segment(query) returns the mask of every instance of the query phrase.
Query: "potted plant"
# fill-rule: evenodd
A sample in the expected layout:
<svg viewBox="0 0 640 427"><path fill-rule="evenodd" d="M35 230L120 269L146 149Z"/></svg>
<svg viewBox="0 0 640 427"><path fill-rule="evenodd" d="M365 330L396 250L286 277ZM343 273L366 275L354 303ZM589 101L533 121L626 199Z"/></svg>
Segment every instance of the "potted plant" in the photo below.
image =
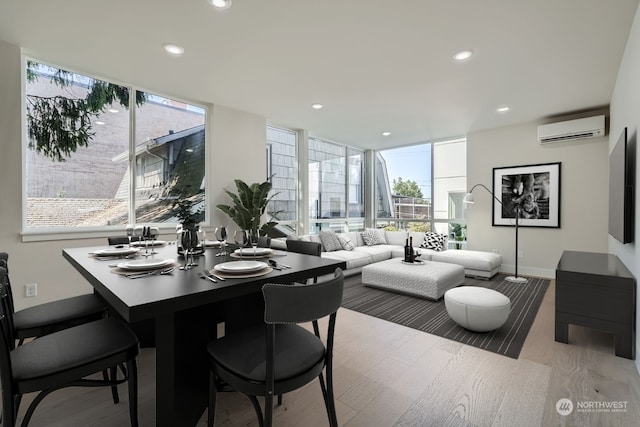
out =
<svg viewBox="0 0 640 427"><path fill-rule="evenodd" d="M266 236L272 228L276 226L277 222L270 220L261 225L261 220L266 211L268 203L279 193L268 195L272 188L272 184L270 180L260 183L254 183L249 185L239 179L234 180L237 190L237 194L225 189L225 191L232 201L233 205L219 204L216 207L229 216L240 229L244 231L249 231L252 235ZM270 212L271 219L276 219L276 215L282 211Z"/></svg>
<svg viewBox="0 0 640 427"><path fill-rule="evenodd" d="M199 224L203 219L203 209L201 208L194 210L195 201L190 198L179 198L173 203L174 212L180 221L181 226L177 228L178 240L177 250L179 254L183 254L183 232L189 231L190 246L193 250L193 254L198 254L204 252L204 232L200 229Z"/></svg>

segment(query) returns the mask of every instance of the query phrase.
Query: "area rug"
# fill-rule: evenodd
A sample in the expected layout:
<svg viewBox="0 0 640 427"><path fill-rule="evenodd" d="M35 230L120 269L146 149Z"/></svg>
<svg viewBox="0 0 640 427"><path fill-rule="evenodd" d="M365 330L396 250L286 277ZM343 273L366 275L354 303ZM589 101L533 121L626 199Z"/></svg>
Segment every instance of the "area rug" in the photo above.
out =
<svg viewBox="0 0 640 427"><path fill-rule="evenodd" d="M469 278L465 278L464 286L478 286L493 289L509 297L511 301L511 312L506 323L499 330L483 333L478 333L467 330L456 324L447 314L443 298L437 301L433 301L364 286L359 275L345 278L345 283L342 306L349 309L429 333L512 358L517 359L549 284L549 280L540 278L529 278L526 284L506 282L504 274L499 274L489 281Z"/></svg>

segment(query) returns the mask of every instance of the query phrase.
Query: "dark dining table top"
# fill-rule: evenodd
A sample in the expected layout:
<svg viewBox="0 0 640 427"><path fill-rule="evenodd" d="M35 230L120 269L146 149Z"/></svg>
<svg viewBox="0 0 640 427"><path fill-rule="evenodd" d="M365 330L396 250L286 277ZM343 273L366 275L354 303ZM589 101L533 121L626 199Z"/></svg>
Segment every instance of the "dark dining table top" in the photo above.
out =
<svg viewBox="0 0 640 427"><path fill-rule="evenodd" d="M99 247L83 247L63 249L63 256L82 275L119 315L129 322L135 322L249 294L259 292L265 283L289 283L297 281L303 281L308 278L332 273L338 267L345 269L345 262L320 257L275 250L272 259L293 268L273 271L263 276L250 278L232 278L215 283L201 278L199 274L205 270L210 270L218 263L239 260L230 256L216 256L218 248L207 248L203 255L196 257L197 266L189 270L176 270L166 275L156 275L135 279L130 279L120 274L112 273L112 266L127 260L102 260L89 254L106 246ZM154 248L158 253L147 259L173 259L184 265L184 259L178 257L176 244Z"/></svg>

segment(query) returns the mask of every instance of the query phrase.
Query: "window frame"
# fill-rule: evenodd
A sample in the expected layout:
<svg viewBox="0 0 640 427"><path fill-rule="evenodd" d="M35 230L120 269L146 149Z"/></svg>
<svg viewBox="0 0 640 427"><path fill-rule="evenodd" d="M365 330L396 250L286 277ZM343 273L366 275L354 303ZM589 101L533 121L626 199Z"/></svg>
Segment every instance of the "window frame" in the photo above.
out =
<svg viewBox="0 0 640 427"><path fill-rule="evenodd" d="M21 80L21 122L22 126L21 147L21 198L21 228L20 235L23 242L100 238L117 235L122 235L124 231L124 225L110 225L82 227L27 227L27 195L28 191L27 170L27 153L28 147L26 90L27 86L27 62L32 61L93 79L100 80L127 88L130 94L129 99L129 106L127 112L129 116L129 139L128 143L129 157L129 178L130 186L128 196L128 221L132 224L136 224L135 205L135 192L136 160L130 154L135 152L136 138L136 123L135 119L136 111L135 95L136 91L143 92L202 108L204 112L205 146L205 164L204 168L205 194L205 206L210 207L210 162L207 153L211 144L210 120L212 112L210 106L205 103L165 94L138 86L124 83L115 79L107 78L90 73L78 71L72 67L59 65L51 61L45 61L26 55L22 55ZM176 223L144 223L158 227L163 234L175 232ZM204 224L205 228L209 226L211 214L210 209L206 209Z"/></svg>

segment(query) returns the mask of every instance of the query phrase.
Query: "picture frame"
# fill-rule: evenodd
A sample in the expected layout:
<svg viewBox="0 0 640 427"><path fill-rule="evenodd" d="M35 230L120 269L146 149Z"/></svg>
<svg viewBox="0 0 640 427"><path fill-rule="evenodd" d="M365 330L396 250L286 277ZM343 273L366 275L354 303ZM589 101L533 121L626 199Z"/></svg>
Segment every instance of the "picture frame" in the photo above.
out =
<svg viewBox="0 0 640 427"><path fill-rule="evenodd" d="M493 168L493 192L495 196L493 203L493 226L515 226L516 210L519 210L520 219L518 223L519 227L531 227L560 228L560 200L561 178L561 162L551 163Z"/></svg>

